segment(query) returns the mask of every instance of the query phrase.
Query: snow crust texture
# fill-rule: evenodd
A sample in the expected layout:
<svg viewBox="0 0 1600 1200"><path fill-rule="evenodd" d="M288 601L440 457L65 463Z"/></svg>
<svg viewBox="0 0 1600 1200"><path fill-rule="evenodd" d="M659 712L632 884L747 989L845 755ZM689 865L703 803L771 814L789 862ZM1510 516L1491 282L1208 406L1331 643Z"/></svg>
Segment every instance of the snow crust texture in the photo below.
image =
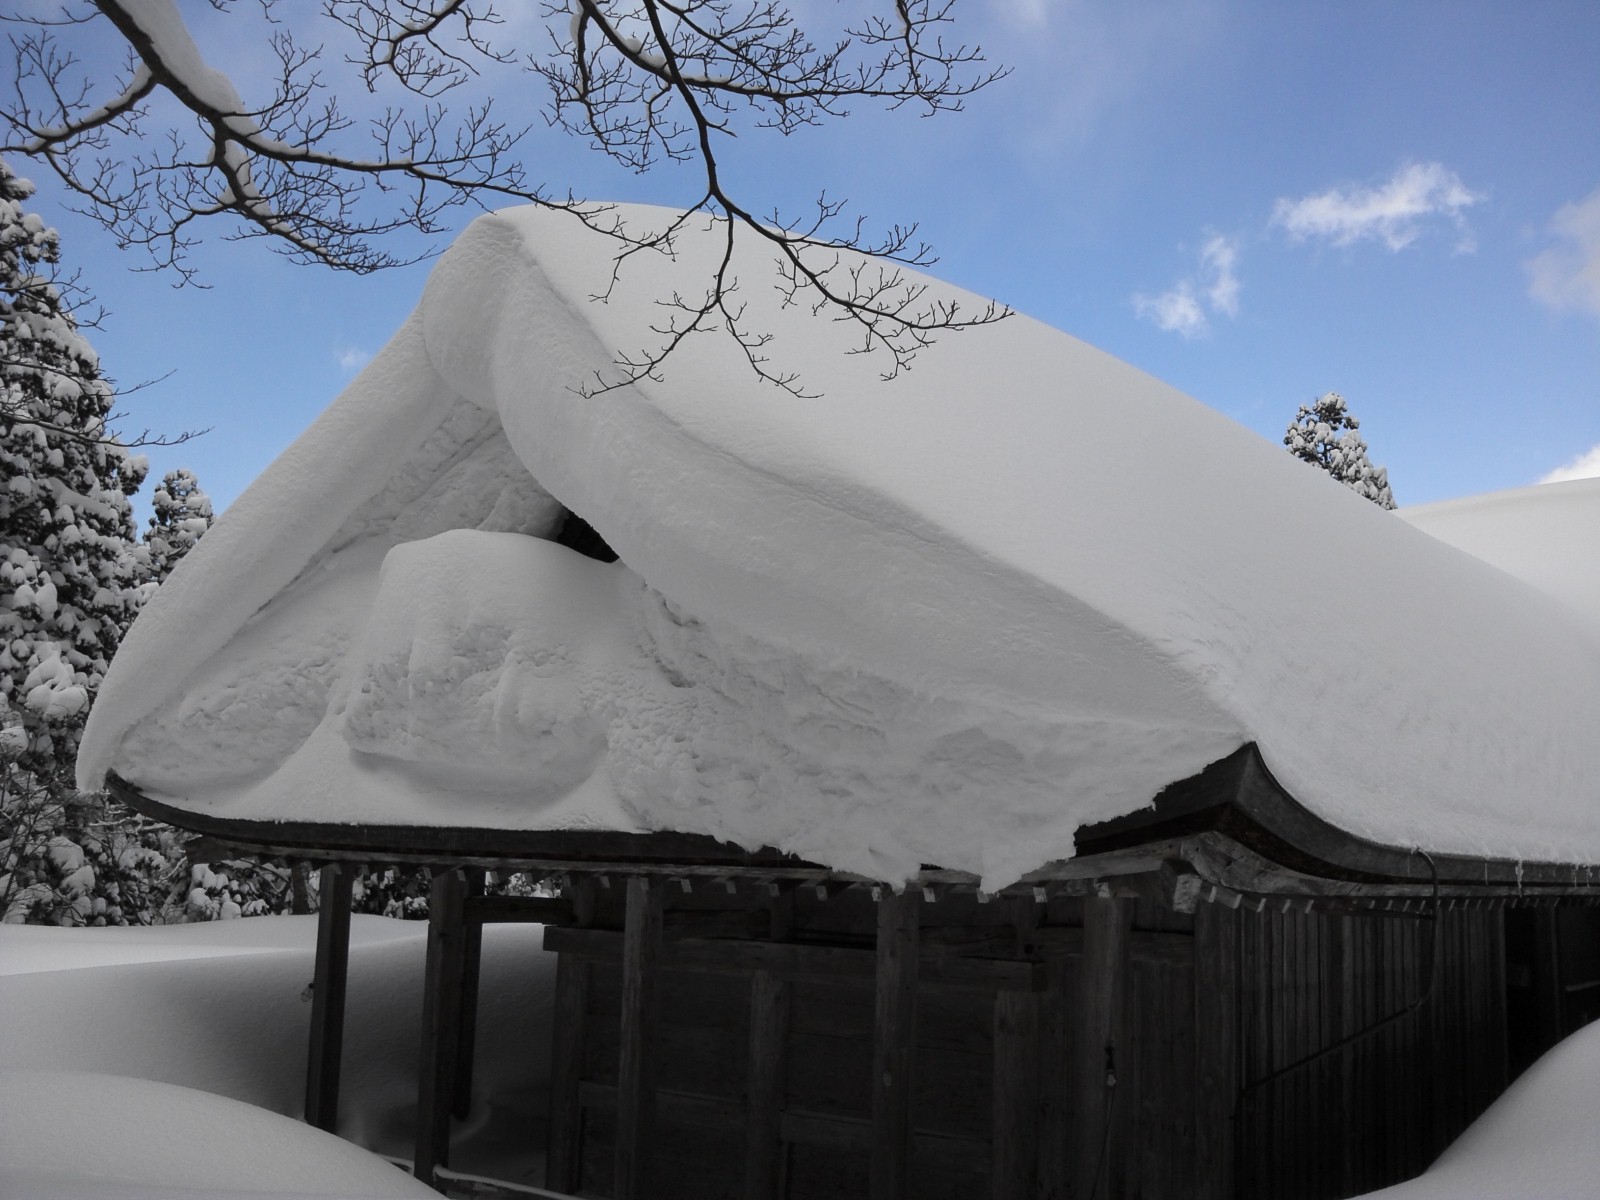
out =
<svg viewBox="0 0 1600 1200"><path fill-rule="evenodd" d="M438 264L415 315L324 416L228 511L135 623L99 696L80 758L80 781L94 787L108 769L190 808L239 817L517 828L675 829L783 848L836 867L897 881L927 862L978 872L994 887L1071 852L1079 825L1127 813L1251 739L1291 794L1350 833L1408 847L1555 861L1600 861L1594 790L1600 769L1600 632L1572 601L1457 551L1130 366L1024 317L945 338L890 384L841 327L780 303L772 264L751 247L735 263L749 327L771 329L774 364L799 367L818 399L798 400L758 382L726 336L691 336L654 379L587 397L579 391L645 345L658 300L706 281L720 239L697 228L680 236L675 257L632 256L603 304L615 247L560 214L512 209L477 221ZM568 509L584 517L621 557L603 565L553 542ZM667 219L662 210L621 209L636 230ZM930 279L929 288L968 307L979 301Z"/></svg>

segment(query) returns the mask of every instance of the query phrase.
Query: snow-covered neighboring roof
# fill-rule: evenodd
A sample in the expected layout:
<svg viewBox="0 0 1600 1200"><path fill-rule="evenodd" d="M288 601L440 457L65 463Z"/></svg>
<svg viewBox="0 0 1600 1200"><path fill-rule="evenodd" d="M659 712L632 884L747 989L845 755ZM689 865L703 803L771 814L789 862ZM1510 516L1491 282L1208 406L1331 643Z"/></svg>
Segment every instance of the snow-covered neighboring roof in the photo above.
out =
<svg viewBox="0 0 1600 1200"><path fill-rule="evenodd" d="M1551 594L1583 618L1600 624L1600 478L1586 478L1410 507L1399 514L1416 527Z"/></svg>
<svg viewBox="0 0 1600 1200"><path fill-rule="evenodd" d="M219 521L136 622L104 683L82 747L80 782L95 787L109 770L184 808L225 816L409 825L683 830L782 848L839 868L897 880L926 862L978 872L994 887L1071 852L1078 826L1139 810L1160 790L1251 740L1294 798L1353 836L1468 855L1600 863L1600 633L1561 601L1406 524L1211 410L1120 361L1024 316L944 338L891 383L842 326L781 303L773 266L752 246L734 264L750 328L771 330L774 362L800 368L817 399L799 400L758 382L728 337L692 336L652 381L586 398L577 389L647 342L659 300L704 282L720 237L686 233L674 258L633 255L604 303L613 249L563 215L528 208L480 218L438 263L416 312L373 363ZM622 560L602 565L549 541L566 506L591 522ZM637 227L667 219L663 210L623 209ZM929 279L931 292L976 307L978 299Z"/></svg>

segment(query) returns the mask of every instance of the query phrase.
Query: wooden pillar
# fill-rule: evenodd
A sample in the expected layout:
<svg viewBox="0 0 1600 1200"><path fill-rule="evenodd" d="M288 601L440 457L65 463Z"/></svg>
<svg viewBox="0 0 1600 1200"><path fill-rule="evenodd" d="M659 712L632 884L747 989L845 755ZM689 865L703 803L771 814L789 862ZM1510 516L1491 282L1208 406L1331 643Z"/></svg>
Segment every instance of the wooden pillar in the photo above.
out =
<svg viewBox="0 0 1600 1200"><path fill-rule="evenodd" d="M465 954L463 905L465 885L460 869L437 870L432 878L419 1066L418 1097L413 1174L429 1187L435 1185L435 1168L448 1164L450 1119L461 1019L461 991Z"/></svg>
<svg viewBox="0 0 1600 1200"><path fill-rule="evenodd" d="M460 1000L459 1026L453 1094L452 1115L463 1120L470 1114L475 1053L475 1036L478 1005L483 929L481 920L472 920L463 926L463 961ZM468 868L464 873L464 898L481 897L485 890L485 871L481 868Z"/></svg>
<svg viewBox="0 0 1600 1200"><path fill-rule="evenodd" d="M571 953L558 955L552 1020L553 1038L545 1186L550 1191L574 1194L581 1189L582 1114L579 1099L591 965Z"/></svg>
<svg viewBox="0 0 1600 1200"><path fill-rule="evenodd" d="M878 905L872 1091L871 1200L906 1200L910 1195L910 1170L919 926L919 892L910 886L899 894L885 893Z"/></svg>
<svg viewBox="0 0 1600 1200"><path fill-rule="evenodd" d="M315 1127L331 1132L336 1130L347 980L352 887L355 869L354 865L334 863L323 866L320 875L320 895L305 1098L305 1120Z"/></svg>
<svg viewBox="0 0 1600 1200"><path fill-rule="evenodd" d="M1073 1194L1079 1200L1119 1200L1129 1146L1119 1132L1126 1129L1128 1113L1118 1110L1117 1082L1133 1068L1123 1030L1133 901L1091 895L1084 900L1084 949L1081 974L1080 1021L1073 1080L1078 1118L1072 1139Z"/></svg>
<svg viewBox="0 0 1600 1200"><path fill-rule="evenodd" d="M1039 997L1029 992L999 990L994 1000L993 1126L990 1200L1032 1200L1036 1193L1034 1187L1039 1105L1038 1079L1040 1056L1039 1029Z"/></svg>
<svg viewBox="0 0 1600 1200"><path fill-rule="evenodd" d="M663 883L648 876L635 876L628 879L623 951L622 1000L614 1190L615 1200L645 1200L649 1195L649 1162L652 1145L655 1094L654 1061L657 1038L657 982L663 919Z"/></svg>
<svg viewBox="0 0 1600 1200"><path fill-rule="evenodd" d="M1038 1200L1066 1200L1069 1194L1072 1112L1071 1026L1076 1015L1075 973L1063 948L1048 951L1044 964L1045 989L1041 1002L1039 1041L1041 1061L1039 1083L1037 1190Z"/></svg>
<svg viewBox="0 0 1600 1200"><path fill-rule="evenodd" d="M1235 1113L1240 1084L1238 1065L1238 995L1239 935L1237 912L1223 905L1203 902L1195 911L1195 966L1194 975L1195 1063L1193 1109L1196 1118L1194 1195L1197 1200L1230 1200L1234 1195Z"/></svg>
<svg viewBox="0 0 1600 1200"><path fill-rule="evenodd" d="M751 977L745 1180L742 1196L747 1200L780 1200L782 1181L782 1145L780 1129L791 985L768 970L755 970Z"/></svg>

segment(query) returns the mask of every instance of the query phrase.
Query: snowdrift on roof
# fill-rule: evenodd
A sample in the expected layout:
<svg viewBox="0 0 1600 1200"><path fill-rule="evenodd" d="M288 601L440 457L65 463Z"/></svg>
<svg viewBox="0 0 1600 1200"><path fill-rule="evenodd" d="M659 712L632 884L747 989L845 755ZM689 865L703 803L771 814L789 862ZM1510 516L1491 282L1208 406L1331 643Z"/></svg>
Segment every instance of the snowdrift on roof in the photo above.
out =
<svg viewBox="0 0 1600 1200"><path fill-rule="evenodd" d="M843 327L782 304L766 254L746 245L734 265L751 328L771 330L774 364L803 370L811 400L761 385L727 336L691 336L653 380L586 398L578 389L647 343L660 299L704 284L721 237L686 231L674 257L633 255L603 303L615 248L563 215L522 208L479 219L438 264L417 311L378 358L222 518L137 621L104 685L83 745L80 779L94 787L108 770L189 809L233 817L508 828L673 829L774 846L841 868L898 880L925 862L980 872L994 886L1071 852L1078 825L1127 813L1251 739L1293 796L1354 835L1443 851L1600 862L1594 794L1600 766L1600 645L1590 625L1542 592L1419 532L1198 403L1075 339L1021 316L941 340L891 383ZM585 517L621 557L603 565L554 543L567 509ZM660 209L621 210L636 229L667 219ZM979 300L930 279L927 286L970 310Z"/></svg>

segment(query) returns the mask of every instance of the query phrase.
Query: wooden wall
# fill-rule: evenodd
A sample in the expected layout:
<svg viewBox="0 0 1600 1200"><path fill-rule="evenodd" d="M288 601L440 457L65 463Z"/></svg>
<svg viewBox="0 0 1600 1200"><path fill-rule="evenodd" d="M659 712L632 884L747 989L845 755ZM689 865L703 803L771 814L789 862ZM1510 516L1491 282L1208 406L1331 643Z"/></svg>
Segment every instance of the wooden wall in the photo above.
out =
<svg viewBox="0 0 1600 1200"><path fill-rule="evenodd" d="M1288 913L1204 904L1191 916L1143 899L1005 899L982 905L968 893L921 904L920 978L915 991L909 1194L920 1198L1100 1200L1227 1197L1332 1200L1415 1175L1505 1087L1506 1041L1503 917L1498 909L1444 912L1438 920L1437 978L1431 919ZM647 1196L857 1198L873 1193L875 966L872 939L875 903L862 891L759 898L669 891L651 1035L655 1091ZM591 929L548 931L548 945L562 954L549 1185L583 1195L612 1196L625 1005L621 919L613 897L590 898ZM1428 993L1426 1004L1307 1066L1279 1071L1407 1008ZM696 936L710 926L739 937Z"/></svg>

